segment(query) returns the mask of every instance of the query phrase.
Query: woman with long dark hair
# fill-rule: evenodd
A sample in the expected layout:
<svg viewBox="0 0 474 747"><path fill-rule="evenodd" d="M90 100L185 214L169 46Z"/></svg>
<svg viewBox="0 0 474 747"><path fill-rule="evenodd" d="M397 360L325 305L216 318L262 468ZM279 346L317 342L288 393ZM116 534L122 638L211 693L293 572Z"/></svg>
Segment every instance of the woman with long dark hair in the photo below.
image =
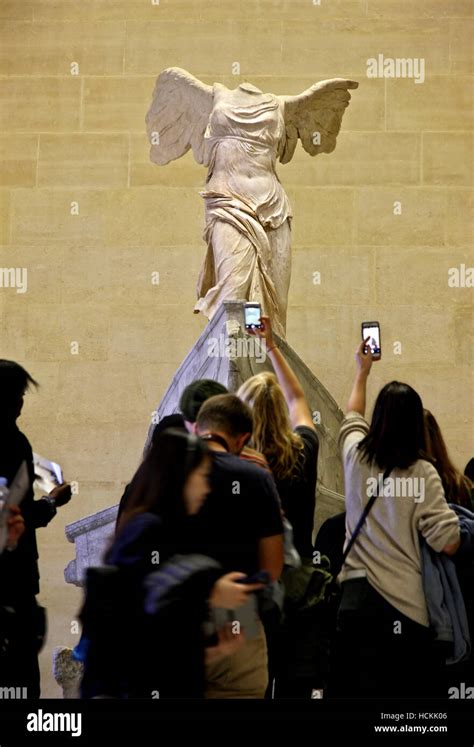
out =
<svg viewBox="0 0 474 747"><path fill-rule="evenodd" d="M449 502L462 506L474 511L474 487L470 479L459 471L451 461L441 430L433 414L428 410L424 408L424 413L426 448L428 456L436 468L440 476L448 503Z"/></svg>
<svg viewBox="0 0 474 747"><path fill-rule="evenodd" d="M338 629L331 689L333 694L351 697L428 697L438 692L441 651L438 657L432 645L427 608L422 580L421 536L435 552L455 553L459 546L459 523L456 514L448 507L440 477L425 455L425 434L422 401L416 391L407 384L393 381L383 387L377 398L371 423L365 420L367 379L372 365L372 354L365 351L366 340L356 350L357 372L339 438L344 466L346 498L346 546L374 490L377 496L347 557L339 577L342 585L342 598L338 615Z"/></svg>
<svg viewBox="0 0 474 747"><path fill-rule="evenodd" d="M126 506L120 518L116 536L104 559L112 571L105 573L105 584L113 598L108 607L101 590L102 577L97 580L92 573L82 617L87 641L82 697L202 697L204 690L204 662L232 654L243 643L243 637L222 629L212 644L206 640L203 630L211 606L233 609L244 603L254 587L236 583L245 574L231 573L224 575L217 561L188 553L192 536L192 517L199 511L209 491L210 455L206 444L197 437L177 429L168 429L160 434L132 480ZM111 610L118 604L122 612L113 624ZM172 590L163 597L163 587Z"/></svg>
<svg viewBox="0 0 474 747"><path fill-rule="evenodd" d="M462 474L451 461L441 430L434 416L429 410L424 409L426 445L428 454L440 476L448 502L459 508L453 509L461 516L468 517L469 522L473 517L474 505L474 486L468 476ZM466 530L461 531L461 550L455 557L456 571L457 576L464 601L471 639L474 640L474 601L473 597L474 579L474 542L467 543ZM446 678L446 691L462 682L474 683L474 659L472 651L468 659L459 663L448 665L445 670Z"/></svg>

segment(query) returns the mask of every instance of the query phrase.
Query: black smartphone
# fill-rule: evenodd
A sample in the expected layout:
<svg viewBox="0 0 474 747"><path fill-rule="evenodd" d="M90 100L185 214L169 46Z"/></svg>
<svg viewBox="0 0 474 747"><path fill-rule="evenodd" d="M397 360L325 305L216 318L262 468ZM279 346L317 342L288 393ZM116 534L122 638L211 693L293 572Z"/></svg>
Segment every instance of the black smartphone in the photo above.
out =
<svg viewBox="0 0 474 747"><path fill-rule="evenodd" d="M364 347L364 352L367 353L367 347L369 347L371 351L373 359L378 361L381 357L381 339L379 322L375 321L363 322L361 326L362 341L369 337L368 346Z"/></svg>
<svg viewBox="0 0 474 747"><path fill-rule="evenodd" d="M252 575L238 580L237 583L241 583L246 585L253 584L262 584L266 585L270 583L271 579L270 575L266 570L262 570Z"/></svg>
<svg viewBox="0 0 474 747"><path fill-rule="evenodd" d="M259 303L247 302L244 306L244 311L245 329L259 329L262 327L261 318L261 307Z"/></svg>

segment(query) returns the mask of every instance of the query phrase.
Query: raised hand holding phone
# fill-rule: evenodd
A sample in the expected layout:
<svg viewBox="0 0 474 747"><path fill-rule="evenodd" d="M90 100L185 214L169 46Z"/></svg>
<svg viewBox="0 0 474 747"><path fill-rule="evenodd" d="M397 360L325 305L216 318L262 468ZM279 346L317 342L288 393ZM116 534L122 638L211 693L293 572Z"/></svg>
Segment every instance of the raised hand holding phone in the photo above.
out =
<svg viewBox="0 0 474 747"><path fill-rule="evenodd" d="M373 360L374 360L373 356L369 347L368 348L369 337L367 337L359 344L356 350L355 356L357 365L358 373L367 376L369 375Z"/></svg>
<svg viewBox="0 0 474 747"><path fill-rule="evenodd" d="M355 355L357 366L353 387L348 401L347 412L356 412L365 417L366 401L366 392L367 380L374 360L379 360L379 358L374 358L369 345L370 338L368 334L359 344L356 350Z"/></svg>

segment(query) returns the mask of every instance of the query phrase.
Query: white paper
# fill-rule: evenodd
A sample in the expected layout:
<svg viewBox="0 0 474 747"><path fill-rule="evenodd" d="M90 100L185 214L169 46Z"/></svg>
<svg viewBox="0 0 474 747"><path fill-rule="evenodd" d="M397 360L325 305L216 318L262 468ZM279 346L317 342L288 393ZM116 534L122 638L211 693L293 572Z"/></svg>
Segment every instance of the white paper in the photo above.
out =
<svg viewBox="0 0 474 747"><path fill-rule="evenodd" d="M50 461L36 453L33 452L35 477L35 486L41 491L46 494L49 494L54 488L63 483L62 469L59 464Z"/></svg>

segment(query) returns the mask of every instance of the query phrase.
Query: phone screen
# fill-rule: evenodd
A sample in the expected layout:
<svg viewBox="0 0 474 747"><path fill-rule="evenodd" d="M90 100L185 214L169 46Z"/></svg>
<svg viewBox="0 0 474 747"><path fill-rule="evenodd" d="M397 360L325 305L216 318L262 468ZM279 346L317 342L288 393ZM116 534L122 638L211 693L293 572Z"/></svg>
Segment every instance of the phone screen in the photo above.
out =
<svg viewBox="0 0 474 747"><path fill-rule="evenodd" d="M259 328L261 325L261 310L260 305L256 304L251 306L245 306L245 324L246 328Z"/></svg>
<svg viewBox="0 0 474 747"><path fill-rule="evenodd" d="M374 357L380 357L381 353L380 330L379 324L377 323L369 324L371 323L364 323L362 326L362 338L365 339L369 336L368 347L370 348L371 352Z"/></svg>

